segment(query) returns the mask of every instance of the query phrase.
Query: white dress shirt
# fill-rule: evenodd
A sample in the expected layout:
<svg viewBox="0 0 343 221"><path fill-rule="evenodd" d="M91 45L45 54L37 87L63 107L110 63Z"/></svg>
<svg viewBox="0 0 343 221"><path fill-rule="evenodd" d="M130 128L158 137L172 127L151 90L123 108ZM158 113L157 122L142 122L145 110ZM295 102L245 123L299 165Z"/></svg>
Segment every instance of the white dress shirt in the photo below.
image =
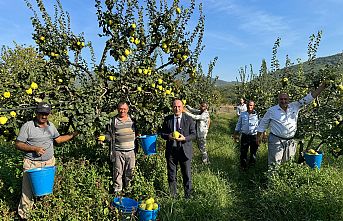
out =
<svg viewBox="0 0 343 221"><path fill-rule="evenodd" d="M257 128L257 132L264 132L270 125L270 132L275 135L282 138L291 138L295 135L297 128L297 121L299 112L303 105L308 104L314 100L313 96L310 93L298 101L293 102L289 104L287 110L285 111L278 105L272 106L274 107L269 108L264 116L261 120Z"/></svg>
<svg viewBox="0 0 343 221"><path fill-rule="evenodd" d="M174 131L175 131L181 128L181 123L182 113L178 116L175 116L174 114ZM179 126L180 128L176 128L176 123L177 119L179 122Z"/></svg>

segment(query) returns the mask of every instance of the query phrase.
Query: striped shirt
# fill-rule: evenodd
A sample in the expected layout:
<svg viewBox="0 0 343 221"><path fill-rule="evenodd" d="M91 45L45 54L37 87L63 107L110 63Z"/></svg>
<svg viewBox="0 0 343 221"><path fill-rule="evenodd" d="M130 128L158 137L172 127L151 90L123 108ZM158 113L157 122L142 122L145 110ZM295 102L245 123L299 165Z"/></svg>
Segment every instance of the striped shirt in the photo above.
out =
<svg viewBox="0 0 343 221"><path fill-rule="evenodd" d="M115 130L115 136L114 148L117 150L121 151L125 151L134 150L135 146L135 125L131 118L129 116L126 121L122 121L118 118L115 119L115 126L114 124Z"/></svg>

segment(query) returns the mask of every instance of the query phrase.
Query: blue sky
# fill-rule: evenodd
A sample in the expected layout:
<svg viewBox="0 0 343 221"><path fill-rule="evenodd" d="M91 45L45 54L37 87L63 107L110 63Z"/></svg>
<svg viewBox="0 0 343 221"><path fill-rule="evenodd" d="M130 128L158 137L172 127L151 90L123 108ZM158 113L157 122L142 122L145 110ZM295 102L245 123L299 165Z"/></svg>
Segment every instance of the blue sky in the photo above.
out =
<svg viewBox="0 0 343 221"><path fill-rule="evenodd" d="M265 0L196 0L202 2L205 16L206 16L204 42L205 48L200 59L207 70L208 62L218 55L218 61L213 73L223 80L232 81L239 77L239 68L252 64L254 72L258 72L262 59L266 59L269 66L273 44L277 38L281 37L281 44L278 55L282 67L284 66L286 53L294 63L298 57L303 61L307 60L307 47L309 36L323 30L323 37L318 52L318 57L327 56L342 52L343 46L343 25L339 22L343 20L343 0L289 0L285 1ZM32 34L33 30L30 19L32 13L26 6L24 0L0 0L0 45L13 46L13 40L20 44L33 45ZM84 32L86 39L92 41L99 59L103 44L96 35L100 32L97 24L94 4L94 0L61 0L64 9L70 13L72 29L76 33ZM46 6L52 11L51 0L45 0Z"/></svg>

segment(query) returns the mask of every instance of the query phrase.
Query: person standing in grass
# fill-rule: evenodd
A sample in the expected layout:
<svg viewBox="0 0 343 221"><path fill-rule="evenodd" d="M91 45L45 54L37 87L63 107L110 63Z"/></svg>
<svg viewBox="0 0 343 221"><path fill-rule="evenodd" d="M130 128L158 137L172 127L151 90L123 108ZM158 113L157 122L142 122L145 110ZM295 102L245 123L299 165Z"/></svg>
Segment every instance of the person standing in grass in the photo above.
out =
<svg viewBox="0 0 343 221"><path fill-rule="evenodd" d="M277 165L287 161L293 158L296 152L296 144L293 138L296 132L297 128L297 121L299 112L302 107L306 104L310 103L324 90L326 86L324 81L318 88L307 95L303 98L298 101L293 102L289 104L289 97L288 93L283 92L278 95L278 105L273 106L268 109L264 116L261 120L257 129L257 144L259 144L262 139L262 135L269 126L270 128L270 132L268 140L268 165L276 164Z"/></svg>
<svg viewBox="0 0 343 221"><path fill-rule="evenodd" d="M236 112L237 116L240 116L241 113L247 111L247 107L245 101L245 99L244 98L240 98L240 102L236 107Z"/></svg>
<svg viewBox="0 0 343 221"><path fill-rule="evenodd" d="M193 118L192 119L196 121L196 134L198 146L202 154L202 160L205 164L209 163L208 154L206 150L206 139L208 131L210 124L210 116L208 110L208 104L205 102L201 102L200 105L200 109L195 109L186 104L186 107L189 112L185 111L184 113L189 116Z"/></svg>
<svg viewBox="0 0 343 221"><path fill-rule="evenodd" d="M177 165L180 164L181 172L182 173L184 190L186 199L191 198L192 186L191 163L193 152L192 142L196 137L195 124L192 118L183 113L183 109L184 107L182 101L177 99L173 101L173 110L174 114L166 116L162 126L161 133L161 137L166 140L166 148L165 155L167 163L167 170L168 180L170 192L172 197L177 197Z"/></svg>
<svg viewBox="0 0 343 221"><path fill-rule="evenodd" d="M118 115L111 119L108 128L108 134L105 135L107 141L110 142L110 159L113 164L112 172L114 184L114 190L115 194L118 194L129 185L133 177L133 172L135 168L135 140L138 135L136 128L135 121L128 115L129 109L129 105L125 102L120 102L117 106Z"/></svg>
<svg viewBox="0 0 343 221"><path fill-rule="evenodd" d="M51 166L55 166L54 147L54 141L58 144L61 143L66 142L77 136L78 132L74 132L66 135L60 135L53 123L48 121L48 118L51 112L51 106L44 102L38 104L36 111L36 117L32 120L25 123L21 128L15 143L15 147L23 152L24 152L23 168L24 170L22 184L22 193L18 209L19 216L24 220L28 218L28 214L34 203L34 201L31 183L29 179L29 175L25 172L30 169Z"/></svg>
<svg viewBox="0 0 343 221"><path fill-rule="evenodd" d="M248 163L251 165L255 164L256 160L256 154L259 146L256 140L257 136L257 127L259 122L259 118L257 113L254 109L255 105L254 101L250 100L247 105L247 111L240 114L238 121L235 128L234 138L236 142L239 138L239 134L241 134L240 151L240 165L242 169L247 169ZM250 147L250 158L248 162L248 156L247 158L248 153Z"/></svg>

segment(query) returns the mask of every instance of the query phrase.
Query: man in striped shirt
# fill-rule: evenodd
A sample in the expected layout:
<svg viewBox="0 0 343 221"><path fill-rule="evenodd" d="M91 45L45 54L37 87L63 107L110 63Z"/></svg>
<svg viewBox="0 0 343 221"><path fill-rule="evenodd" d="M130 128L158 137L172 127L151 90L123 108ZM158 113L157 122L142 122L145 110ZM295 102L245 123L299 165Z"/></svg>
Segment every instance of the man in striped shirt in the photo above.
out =
<svg viewBox="0 0 343 221"><path fill-rule="evenodd" d="M114 190L116 193L120 192L127 187L132 179L133 173L135 166L135 148L136 128L134 122L128 114L129 108L128 104L125 102L120 102L117 107L118 115L111 119L106 137L110 143L111 151L110 157L113 164L113 170Z"/></svg>

